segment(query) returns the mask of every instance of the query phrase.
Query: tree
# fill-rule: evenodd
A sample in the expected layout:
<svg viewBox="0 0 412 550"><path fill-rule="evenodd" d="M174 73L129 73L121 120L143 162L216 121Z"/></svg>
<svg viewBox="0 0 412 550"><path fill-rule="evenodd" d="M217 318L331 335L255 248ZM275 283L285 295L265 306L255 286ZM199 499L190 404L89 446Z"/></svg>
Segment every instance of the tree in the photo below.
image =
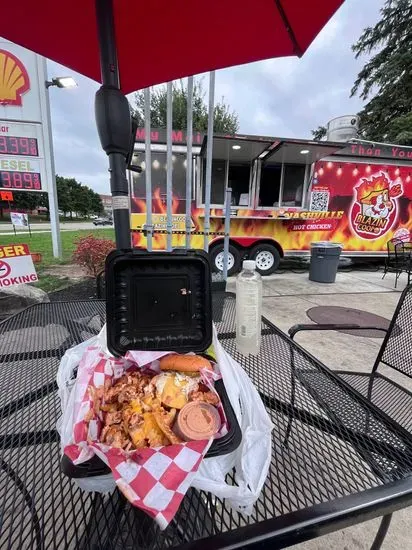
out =
<svg viewBox="0 0 412 550"><path fill-rule="evenodd" d="M43 207L47 209L47 218L50 219L49 203L48 194L46 193L42 193L41 192L38 206Z"/></svg>
<svg viewBox="0 0 412 550"><path fill-rule="evenodd" d="M72 204L70 191L70 187L68 181L68 179L58 175L56 175L56 183L58 202L59 210L63 212L65 217L67 213L72 211Z"/></svg>
<svg viewBox="0 0 412 550"><path fill-rule="evenodd" d="M239 129L238 115L232 111L223 98L214 106L214 133L235 134ZM208 124L208 110L205 99L205 94L201 82L194 82L193 93L193 127L195 131L206 132ZM182 82L179 87L175 82L173 85L173 129L185 130L187 126L187 89ZM167 98L167 91L166 87L159 87L152 90L151 97L151 127L166 128ZM140 91L135 94L135 104L132 108L140 126L144 126L144 92Z"/></svg>
<svg viewBox="0 0 412 550"><path fill-rule="evenodd" d="M327 132L327 128L324 126L319 125L317 129L311 131L313 139L317 141L319 141L326 137Z"/></svg>
<svg viewBox="0 0 412 550"><path fill-rule="evenodd" d="M359 39L352 47L356 58L377 51L368 61L358 75L351 92L351 96L358 94L364 100L369 100L360 113L360 130L363 138L378 141L384 141L412 146L412 0L386 0L384 5L381 9L381 18L375 26L366 28Z"/></svg>
<svg viewBox="0 0 412 550"><path fill-rule="evenodd" d="M104 210L100 196L89 187L80 183L74 178L66 178L56 174L56 183L58 203L59 210L63 212L65 217L69 212L71 218L73 212L81 216L88 216L92 214L102 214ZM14 197L12 208L19 210L30 211L40 207L46 207L49 216L49 202L47 193L17 191L13 193Z"/></svg>
<svg viewBox="0 0 412 550"><path fill-rule="evenodd" d="M103 213L104 211L103 204L101 199L99 195L91 189L89 191L90 212L93 214L99 215Z"/></svg>
<svg viewBox="0 0 412 550"><path fill-rule="evenodd" d="M56 175L56 181L59 210L63 212L65 216L69 213L72 219L73 212L81 216L87 216L93 214L101 214L103 211L103 205L100 196L87 186L80 183L74 178L67 178Z"/></svg>
<svg viewBox="0 0 412 550"><path fill-rule="evenodd" d="M43 198L41 193L35 192L29 192L17 191L13 193L13 201L12 206L18 210L25 210L30 211L35 209L42 205Z"/></svg>

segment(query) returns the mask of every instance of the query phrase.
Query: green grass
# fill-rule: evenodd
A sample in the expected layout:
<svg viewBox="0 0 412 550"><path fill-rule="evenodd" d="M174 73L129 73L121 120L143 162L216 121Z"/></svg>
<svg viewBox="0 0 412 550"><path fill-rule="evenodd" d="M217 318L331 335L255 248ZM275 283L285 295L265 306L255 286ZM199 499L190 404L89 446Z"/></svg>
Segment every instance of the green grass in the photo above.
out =
<svg viewBox="0 0 412 550"><path fill-rule="evenodd" d="M97 230L88 230L66 231L61 232L61 236L63 255L63 259L60 261L53 257L52 248L51 233L33 233L31 238L29 234L20 235L4 235L0 234L0 245L17 244L23 243L28 244L31 253L38 253L42 254L42 262L35 266L40 268L63 263L71 263L73 252L76 246L75 241L80 237L91 235L97 238L109 238L114 240L114 228L105 228Z"/></svg>

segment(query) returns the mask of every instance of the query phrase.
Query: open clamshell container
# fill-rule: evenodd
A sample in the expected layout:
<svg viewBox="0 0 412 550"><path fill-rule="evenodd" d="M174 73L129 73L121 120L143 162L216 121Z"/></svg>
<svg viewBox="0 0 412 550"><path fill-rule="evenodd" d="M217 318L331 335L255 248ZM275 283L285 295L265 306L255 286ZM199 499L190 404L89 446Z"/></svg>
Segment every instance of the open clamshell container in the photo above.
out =
<svg viewBox="0 0 412 550"><path fill-rule="evenodd" d="M205 252L198 250L178 250L171 252L150 252L131 249L111 251L106 260L106 303L107 347L114 356L121 356L132 350L161 350L182 353L194 352L203 355L213 340L212 320L211 271L208 256ZM219 395L226 414L229 430L226 435L214 441L205 457L220 456L231 452L237 448L241 441L241 431L222 380L215 382L215 388ZM100 475L109 471L105 464L96 457L91 461L75 466L64 456L62 460L63 471L71 477L85 477Z"/></svg>

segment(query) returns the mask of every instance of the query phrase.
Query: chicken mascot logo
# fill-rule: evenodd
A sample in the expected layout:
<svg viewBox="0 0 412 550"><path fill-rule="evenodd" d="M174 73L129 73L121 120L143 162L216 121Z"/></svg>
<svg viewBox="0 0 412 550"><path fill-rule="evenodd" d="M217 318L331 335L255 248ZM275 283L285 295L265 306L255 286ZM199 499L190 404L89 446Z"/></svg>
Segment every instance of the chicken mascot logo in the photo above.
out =
<svg viewBox="0 0 412 550"><path fill-rule="evenodd" d="M352 228L357 235L362 238L371 240L379 238L390 230L395 222L397 217L397 200L403 193L402 183L398 180L392 182L386 173L381 172L368 178L362 178L361 182L354 188L354 197L350 217Z"/></svg>

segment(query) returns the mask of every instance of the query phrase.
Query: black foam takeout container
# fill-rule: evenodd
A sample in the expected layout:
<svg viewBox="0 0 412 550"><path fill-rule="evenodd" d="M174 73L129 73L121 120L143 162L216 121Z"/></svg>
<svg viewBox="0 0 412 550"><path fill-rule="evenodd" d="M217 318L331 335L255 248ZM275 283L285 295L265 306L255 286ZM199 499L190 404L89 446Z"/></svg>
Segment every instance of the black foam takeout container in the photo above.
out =
<svg viewBox="0 0 412 550"><path fill-rule="evenodd" d="M111 251L106 260L106 303L107 347L114 356L121 356L132 350L161 350L182 353L192 352L204 354L212 342L213 334L212 325L211 274L209 259L205 252L198 250L178 250L171 252L149 252L133 249ZM241 431L222 380L218 380L215 385L225 411L229 426L228 434L215 440L205 457L220 456L231 452L237 448L241 441ZM75 478L99 475L110 471L106 465L96 457L92 460L76 466L65 456L62 458L62 469L66 475Z"/></svg>

